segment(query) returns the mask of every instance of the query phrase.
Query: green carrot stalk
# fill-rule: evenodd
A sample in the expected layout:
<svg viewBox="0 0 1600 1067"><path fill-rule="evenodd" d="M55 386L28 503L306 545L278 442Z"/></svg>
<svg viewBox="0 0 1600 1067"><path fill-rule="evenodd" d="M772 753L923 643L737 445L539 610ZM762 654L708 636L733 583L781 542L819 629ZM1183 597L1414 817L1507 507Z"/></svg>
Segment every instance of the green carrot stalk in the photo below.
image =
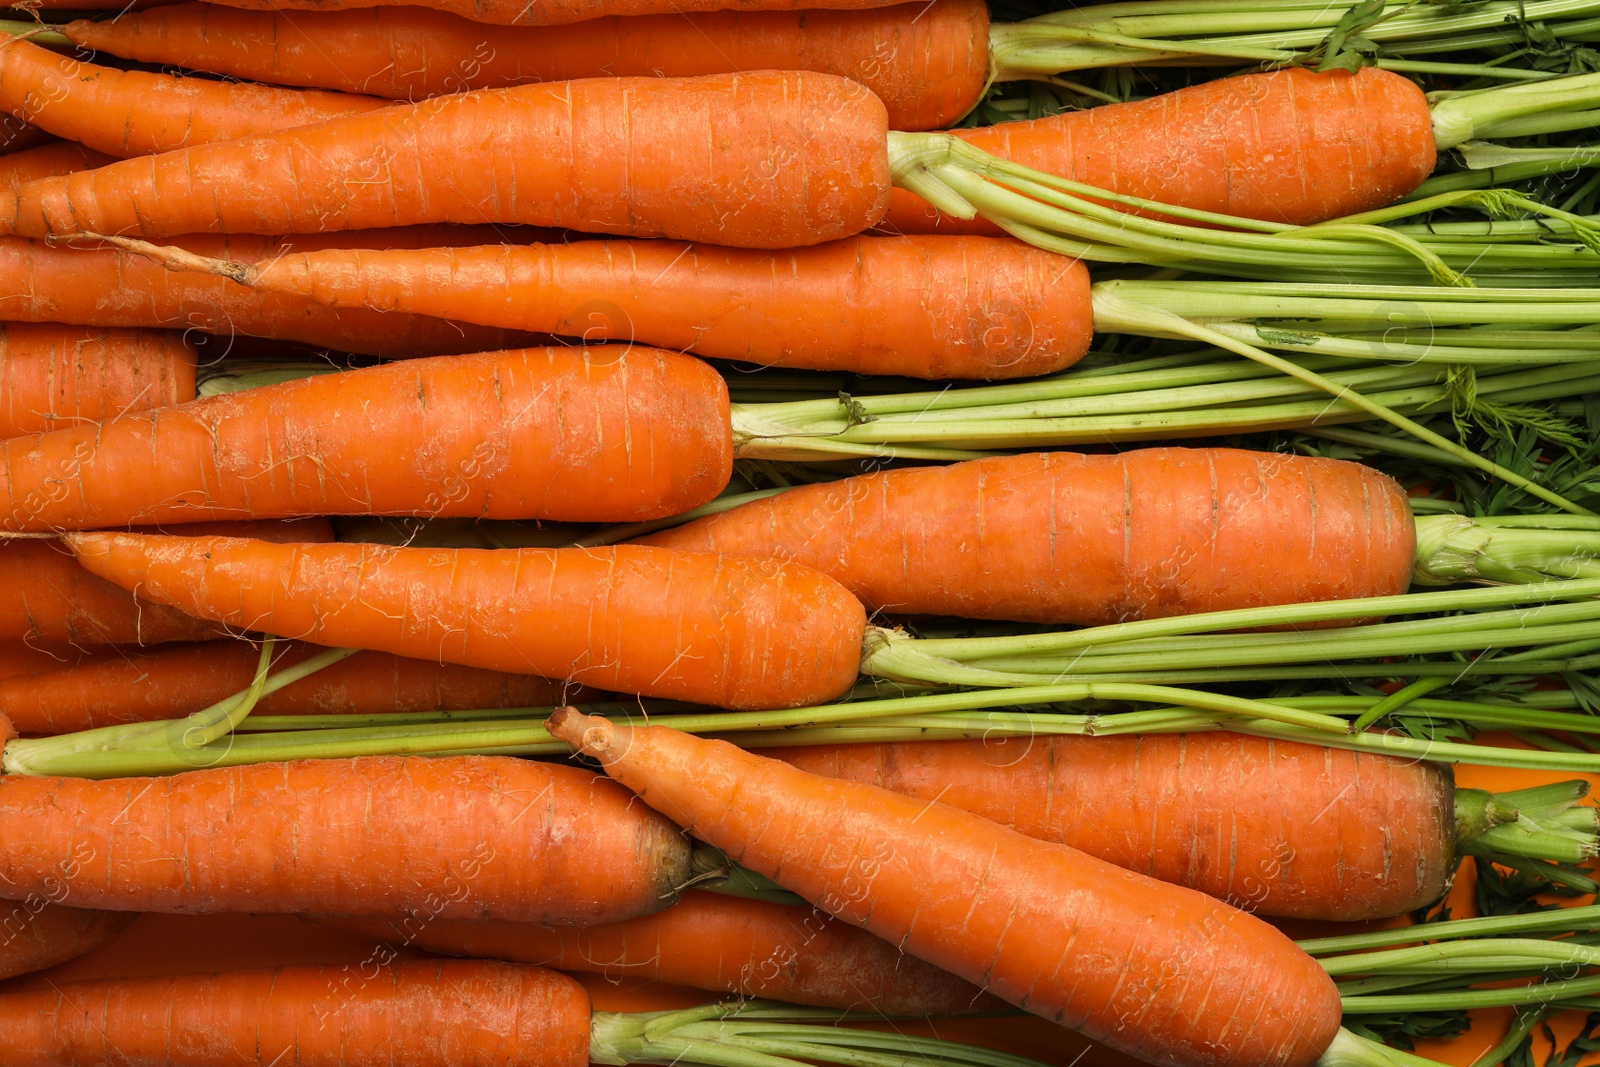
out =
<svg viewBox="0 0 1600 1067"><path fill-rule="evenodd" d="M1513 46L1521 41L1507 21L1534 20L1555 39L1584 39L1600 10L1587 0L1535 0L1531 3L1476 3L1467 8L1383 2L1345 6L1278 0L1262 4L1227 2L1216 4L1157 0L1094 5L1057 12L991 30L995 80L1042 76L1108 66L1164 64L1293 65L1322 61L1328 66L1342 57L1329 54L1330 34L1337 29L1359 34L1379 47L1378 65L1390 70L1423 71L1429 64L1407 57ZM1532 80L1539 73L1480 64L1453 63L1433 72Z"/></svg>

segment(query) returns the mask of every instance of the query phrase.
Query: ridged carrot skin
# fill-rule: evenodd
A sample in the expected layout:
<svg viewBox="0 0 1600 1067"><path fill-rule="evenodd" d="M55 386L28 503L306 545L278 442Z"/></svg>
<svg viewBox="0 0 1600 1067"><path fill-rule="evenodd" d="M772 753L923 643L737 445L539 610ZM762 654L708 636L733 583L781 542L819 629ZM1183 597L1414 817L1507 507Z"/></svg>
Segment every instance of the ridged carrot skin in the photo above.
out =
<svg viewBox="0 0 1600 1067"><path fill-rule="evenodd" d="M1087 272L1082 263L1007 239L972 237L856 237L808 248L771 252L649 241L582 241L564 244L383 251L333 250L265 259L241 279L259 290L300 295L325 305L447 316L484 325L595 340L621 340L760 364L940 379L1025 377L1054 372L1075 363L1088 349L1093 331Z"/></svg>
<svg viewBox="0 0 1600 1067"><path fill-rule="evenodd" d="M519 223L639 237L668 237L741 247L778 248L815 244L856 234L881 220L889 201L886 111L861 84L829 74L765 71L690 79L604 78L456 94L247 139L203 145L23 185L0 217L0 231L35 237L89 233L163 238L174 234L319 232L426 223Z"/></svg>
<svg viewBox="0 0 1600 1067"><path fill-rule="evenodd" d="M323 308L304 299L256 292L223 277L171 271L141 255L105 247L64 247L12 237L0 237L0 319L27 322L55 322L84 326L192 329L225 338L244 336L301 342L334 351L392 358L495 350L527 343L523 334L408 315ZM220 237L192 236L174 242L196 253L249 262L279 254L286 246L283 238L247 236ZM402 241L414 235L397 229L393 239ZM348 234L350 241L365 242L371 235ZM428 241L439 242L437 229L429 227ZM292 247L308 240L297 236Z"/></svg>
<svg viewBox="0 0 1600 1067"><path fill-rule="evenodd" d="M626 977L642 978L747 997L914 1017L1004 1011L1004 1004L973 986L919 960L904 956L892 945L809 906L788 906L691 890L668 909L620 922L583 927L559 927L499 922L485 923L336 918L318 920L396 946L414 947L449 955L505 960L571 972L601 974L613 981Z"/></svg>
<svg viewBox="0 0 1600 1067"><path fill-rule="evenodd" d="M668 697L729 708L773 708L822 703L847 691L857 678L865 612L841 585L804 566L644 548L475 550L337 544L288 548L242 539L195 539L84 532L66 537L82 565L97 575L191 614L286 637L573 681L611 691Z"/></svg>
<svg viewBox="0 0 1600 1067"><path fill-rule="evenodd" d="M1399 915L1432 903L1446 891L1456 865L1453 777L1448 766L1227 733L1099 737L1051 737L794 747L764 753L810 773L859 782L970 811L1038 839L1059 842L1127 869L1207 893L1258 914L1351 922Z"/></svg>
<svg viewBox="0 0 1600 1067"><path fill-rule="evenodd" d="M138 916L132 913L84 909L51 902L46 898L37 897L27 900L8 900L0 903L0 980L45 969L81 956L109 942Z"/></svg>
<svg viewBox="0 0 1600 1067"><path fill-rule="evenodd" d="M257 670L260 650L247 642L211 642L102 659L18 679L0 679L0 715L6 715L20 732L32 734L59 734L123 723L182 717L248 688ZM378 652L360 652L258 700L255 715L374 714L486 708L547 707L562 702L585 703L605 696L549 679L415 659ZM274 671L285 669L325 649L293 643L279 646L272 661Z"/></svg>
<svg viewBox="0 0 1600 1067"><path fill-rule="evenodd" d="M1212 80L1137 102L1109 105L1042 118L956 132L959 137L995 155L1087 185L1185 207L1274 222L1309 224L1385 206L1413 190L1431 174L1436 158L1431 118L1424 93L1408 77L1366 66L1356 73L1298 68ZM884 230L895 233L998 233L998 228L982 220L963 222L942 216L915 195L897 188Z"/></svg>
<svg viewBox="0 0 1600 1067"><path fill-rule="evenodd" d="M0 442L0 523L13 530L96 529L146 523L350 514L630 522L677 513L707 502L726 486L732 468L726 385L709 366L690 357L638 347L609 349L539 348L410 361L283 382L91 424Z"/></svg>
<svg viewBox="0 0 1600 1067"><path fill-rule="evenodd" d="M64 547L49 541L23 540L0 543L0 639L77 645L138 644L212 640L222 636L221 627L149 601L83 570Z"/></svg>
<svg viewBox="0 0 1600 1067"><path fill-rule="evenodd" d="M1037 453L883 472L799 488L639 539L660 547L773 557L805 563L837 578L872 608L896 612L1091 625L1135 619L1318 600L1401 594L1409 587L1415 552L1415 529L1405 492L1391 478L1360 464L1283 454L1214 448L1153 448L1117 454Z"/></svg>
<svg viewBox="0 0 1600 1067"><path fill-rule="evenodd" d="M0 156L0 191L10 193L23 184L37 179L68 174L114 162L113 158L70 141L54 141L38 146Z"/></svg>
<svg viewBox="0 0 1600 1067"><path fill-rule="evenodd" d="M771 69L807 70L854 78L884 101L893 130L926 130L946 127L970 110L982 92L989 68L989 14L983 0L938 0L862 10L732 11L599 18L569 25L533 28L494 27L442 11L412 6L308 11L246 11L200 3L177 3L154 12L124 14L112 20L78 20L62 30L78 46L148 63L173 65L265 83L316 88L410 100L468 90L593 77L644 76L682 77Z"/></svg>
<svg viewBox="0 0 1600 1067"><path fill-rule="evenodd" d="M360 113L387 106L390 101L344 93L293 90L267 86L104 67L63 56L24 40L9 40L0 52L0 109L55 135L121 159L169 151L197 144L227 140L312 124L339 116Z"/></svg>
<svg viewBox="0 0 1600 1067"><path fill-rule="evenodd" d="M109 330L42 324L0 323L0 439L192 400L195 395L196 357L193 349L178 333L131 330Z"/></svg>
<svg viewBox="0 0 1600 1067"><path fill-rule="evenodd" d="M1342 1008L1333 982L1316 962L1264 921L1196 891L1137 875L1062 845L1039 841L948 805L906 797L865 784L822 778L722 743L660 727L633 727L582 714L563 708L547 723L553 733L602 763L607 773L701 839L802 897L1009 1002L1150 1063L1226 1067L1243 1064L1309 1067L1330 1044L1339 1026Z"/></svg>
<svg viewBox="0 0 1600 1067"><path fill-rule="evenodd" d="M582 1067L588 1062L591 1014L589 996L574 980L551 971L486 962L412 960L353 967L303 967L61 983L45 990L0 993L0 1026L8 1036L7 1067L127 1067L192 1067L196 1064L322 1067Z"/></svg>
<svg viewBox="0 0 1600 1067"><path fill-rule="evenodd" d="M150 601L82 569L69 551L51 540L0 540L0 640L19 640L31 645L60 644L74 646L132 645L215 640L226 635L222 627ZM195 525L194 533L221 533L296 541L332 541L332 526L321 518L290 523Z"/></svg>
<svg viewBox="0 0 1600 1067"><path fill-rule="evenodd" d="M465 756L303 760L191 771L168 777L95 780L8 775L0 779L0 880L15 900L63 887L80 906L113 910L196 914L210 912L329 913L579 924L621 920L672 904L688 876L689 846L680 831L614 784L584 769L502 757Z"/></svg>

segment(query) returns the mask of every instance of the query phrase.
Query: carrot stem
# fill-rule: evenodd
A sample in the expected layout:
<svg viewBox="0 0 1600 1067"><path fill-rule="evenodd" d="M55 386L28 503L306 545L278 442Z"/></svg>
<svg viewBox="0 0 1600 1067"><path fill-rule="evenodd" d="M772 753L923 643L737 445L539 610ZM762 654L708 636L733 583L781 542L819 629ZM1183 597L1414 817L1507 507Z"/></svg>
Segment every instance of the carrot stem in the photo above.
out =
<svg viewBox="0 0 1600 1067"><path fill-rule="evenodd" d="M201 370L196 394L201 397L230 394L265 385L271 385L316 375L339 372L342 368L334 364L321 362L277 363L260 361L231 361Z"/></svg>
<svg viewBox="0 0 1600 1067"><path fill-rule="evenodd" d="M117 752L162 751L178 770L209 766L219 739L229 748L235 743L233 732L245 719L257 701L355 653L356 649L330 649L270 675L266 673L275 639L267 637L263 644L261 664L251 686L183 719L129 723L49 737L10 741L5 747L0 762L7 773L39 773L25 768L93 758L96 752L114 759Z"/></svg>
<svg viewBox="0 0 1600 1067"><path fill-rule="evenodd" d="M1378 1043L1341 1027L1330 1046L1317 1061L1317 1067L1438 1067L1438 1062Z"/></svg>
<svg viewBox="0 0 1600 1067"><path fill-rule="evenodd" d="M1467 142L1455 148L1468 169L1431 177L1404 199L1403 203L1414 203L1438 194L1463 189L1505 185L1532 178L1600 164L1600 146L1518 149L1485 142Z"/></svg>
<svg viewBox="0 0 1600 1067"><path fill-rule="evenodd" d="M840 1026L845 1021L881 1021L881 1017L752 1000L716 1003L677 1011L629 1014L595 1012L591 1024L590 1061L597 1064L674 1063L714 1065L718 1067L808 1067L810 1063L824 1062L859 1067L904 1067L909 1062L925 1062L944 1067L1039 1067L1036 1061L1006 1053L944 1040Z"/></svg>
<svg viewBox="0 0 1600 1067"><path fill-rule="evenodd" d="M1059 254L1108 263L1141 263L1207 273L1278 278L1304 274L1339 283L1354 275L1412 277L1422 270L1439 284L1471 285L1458 271L1469 268L1478 273L1535 268L1594 271L1595 263L1580 249L1531 242L1516 248L1469 248L1453 242L1438 242L1402 227L1344 229L1345 219L1296 227L1190 209L1110 192L1000 159L950 135L934 133L891 133L890 166L896 183L930 200L944 212L966 219L978 213L1025 241ZM1160 218L1132 214L1106 204L1135 208Z"/></svg>
<svg viewBox="0 0 1600 1067"><path fill-rule="evenodd" d="M1484 970L1536 970L1564 964L1587 966L1600 965L1600 947L1555 940L1527 938L1496 938L1491 941L1477 939L1438 943L1324 959L1321 963L1330 975L1370 975L1388 973L1445 973Z"/></svg>
<svg viewBox="0 0 1600 1067"><path fill-rule="evenodd" d="M1567 512L1585 515L1593 513L1553 491L1437 433L1386 406L1264 350L1165 311L1132 303L1113 294L1116 282L1101 282L1094 285L1096 326L1145 335L1186 337L1210 343L1263 363L1300 380L1324 388L1337 399L1343 400L1484 472L1517 487Z"/></svg>
<svg viewBox="0 0 1600 1067"><path fill-rule="evenodd" d="M1347 12L1341 5L1291 3L1207 5L1180 3L1114 3L1046 14L1018 23L992 26L991 47L997 80L1102 67L1162 63L1257 63L1274 66L1304 63L1321 49L1329 32ZM1519 40L1507 21L1533 20L1557 37L1583 32L1596 7L1592 0L1536 0L1530 3L1477 3L1466 10L1411 3L1392 3L1360 33L1382 47L1378 65L1396 69L1417 69L1393 57L1512 44ZM1521 72L1521 77L1551 77L1547 72Z"/></svg>
<svg viewBox="0 0 1600 1067"><path fill-rule="evenodd" d="M0 34L14 37L28 34L28 39L33 43L46 46L71 47L73 43L55 27L42 24L13 20L0 20Z"/></svg>
<svg viewBox="0 0 1600 1067"><path fill-rule="evenodd" d="M1356 953L1393 946L1411 944L1423 939L1431 941L1519 934L1580 932L1600 930L1600 905L1588 905L1550 911L1442 921L1419 927L1415 926L1297 941L1302 949L1315 956L1346 952Z"/></svg>
<svg viewBox="0 0 1600 1067"><path fill-rule="evenodd" d="M1556 1012L1552 1006L1526 1006L1516 1011L1505 1036L1494 1046L1475 1059L1469 1067L1498 1067L1516 1051L1539 1024Z"/></svg>
<svg viewBox="0 0 1600 1067"><path fill-rule="evenodd" d="M874 421L853 423L837 398L732 406L735 446L743 457L814 459L846 454L861 456L893 454L901 447L927 442L968 449L1029 448L1283 429L1306 429L1342 440L1361 431L1335 430L1337 424L1367 419L1366 413L1346 400L1330 400L1324 392L1255 363L1225 357L1204 365L1098 377L1064 374L1014 387L958 388L853 399ZM1369 399L1412 414L1449 406L1453 394L1429 366L1390 367L1345 361L1343 356L1309 353L1295 358L1344 388L1360 388ZM1600 388L1600 376L1560 364L1522 368L1483 367L1477 374L1478 397L1505 402L1526 402L1581 395ZM1432 461L1463 465L1457 455L1417 442L1406 452ZM1391 450L1407 447L1404 438L1383 438ZM1525 339L1530 348L1539 342L1531 332Z"/></svg>
<svg viewBox="0 0 1600 1067"><path fill-rule="evenodd" d="M1565 581L1548 581L1519 586L1467 589L1242 609L1143 620L1043 634L919 642L924 653L937 656L974 658L1048 651L1057 654L1080 649L1090 650L1109 644L1180 635L1412 614L1443 612L1480 612L1527 604L1570 602L1600 596L1600 579L1580 579ZM1338 640L1338 631L1299 636L1306 640ZM890 644L889 631L881 631Z"/></svg>
<svg viewBox="0 0 1600 1067"><path fill-rule="evenodd" d="M1437 92L1429 95L1437 146L1442 150L1478 138L1511 137L1584 128L1595 124L1594 110L1600 105L1600 75L1584 74L1479 90ZM1528 121L1534 116L1540 116L1536 123Z"/></svg>

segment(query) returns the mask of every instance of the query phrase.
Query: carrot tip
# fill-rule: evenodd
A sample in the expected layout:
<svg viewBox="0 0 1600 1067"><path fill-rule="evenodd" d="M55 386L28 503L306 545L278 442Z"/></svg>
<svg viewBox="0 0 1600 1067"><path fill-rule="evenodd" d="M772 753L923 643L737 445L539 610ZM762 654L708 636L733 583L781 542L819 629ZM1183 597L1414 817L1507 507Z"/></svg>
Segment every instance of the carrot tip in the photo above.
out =
<svg viewBox="0 0 1600 1067"><path fill-rule="evenodd" d="M601 717L585 715L572 706L560 707L546 720L545 727L551 735L568 743L578 752L606 761L610 755L609 751L615 739L615 729L609 721Z"/></svg>

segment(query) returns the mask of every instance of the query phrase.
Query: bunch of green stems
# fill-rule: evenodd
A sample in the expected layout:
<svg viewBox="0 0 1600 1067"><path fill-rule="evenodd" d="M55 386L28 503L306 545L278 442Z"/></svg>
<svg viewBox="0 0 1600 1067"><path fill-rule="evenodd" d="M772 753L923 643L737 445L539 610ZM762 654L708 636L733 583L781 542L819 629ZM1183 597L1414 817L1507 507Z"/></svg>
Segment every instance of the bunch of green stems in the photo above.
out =
<svg viewBox="0 0 1600 1067"><path fill-rule="evenodd" d="M1313 0L1135 0L1126 2L1086 5L992 28L995 80L1050 79L1057 74L1106 67L1171 65L1240 67L1297 65L1329 59L1330 34L1341 29L1366 39L1379 67L1400 72L1529 81L1543 74L1525 63L1539 60L1550 42L1582 43L1600 40L1600 4L1590 0L1493 0L1446 5L1412 2L1375 2L1346 6Z"/></svg>
<svg viewBox="0 0 1600 1067"><path fill-rule="evenodd" d="M1517 1012L1504 1037L1474 1061L1474 1067L1495 1067L1514 1053L1539 1023L1563 1011L1600 1011L1600 906L1589 905L1519 914L1434 922L1378 931L1299 941L1300 946L1318 959L1338 983L1348 1026L1380 1019L1400 1027L1421 1016L1511 1006ZM1432 1062L1391 1048L1392 1063L1413 1067Z"/></svg>

